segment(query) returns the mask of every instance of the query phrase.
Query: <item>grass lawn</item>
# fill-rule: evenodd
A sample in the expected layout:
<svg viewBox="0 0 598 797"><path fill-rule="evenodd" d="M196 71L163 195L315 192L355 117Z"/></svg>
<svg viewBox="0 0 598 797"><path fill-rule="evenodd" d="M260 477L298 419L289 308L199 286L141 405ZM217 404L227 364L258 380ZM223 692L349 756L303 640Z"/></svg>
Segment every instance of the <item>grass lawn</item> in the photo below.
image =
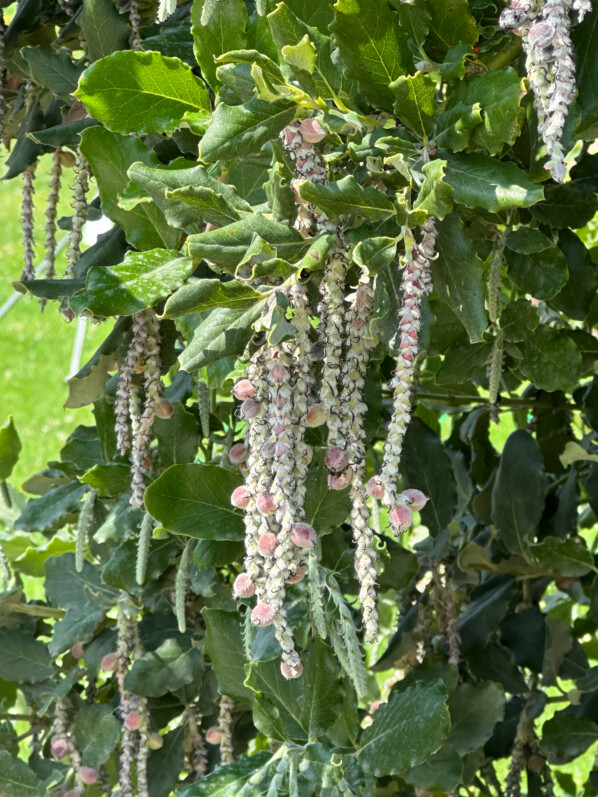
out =
<svg viewBox="0 0 598 797"><path fill-rule="evenodd" d="M23 444L21 457L10 480L14 486L20 485L24 479L44 467L46 462L57 457L58 451L76 424L90 422L90 409L64 410L63 404L68 394L67 380L78 322L67 323L60 313L56 302L49 303L42 314L37 299L24 295L0 321L0 372L2 387L0 394L0 425L12 414ZM0 307L14 292L11 282L19 279L22 271L22 253L20 219L20 178L0 183L0 216L4 221L0 237ZM42 158L36 173L36 266L43 260L44 222L45 203L49 188L50 154ZM109 330L106 325L94 326L87 322L82 364L92 354ZM73 181L73 169L64 169L59 215L70 215L70 191ZM62 276L66 263L64 249L57 263L57 274ZM57 241L67 233L59 229Z"/></svg>

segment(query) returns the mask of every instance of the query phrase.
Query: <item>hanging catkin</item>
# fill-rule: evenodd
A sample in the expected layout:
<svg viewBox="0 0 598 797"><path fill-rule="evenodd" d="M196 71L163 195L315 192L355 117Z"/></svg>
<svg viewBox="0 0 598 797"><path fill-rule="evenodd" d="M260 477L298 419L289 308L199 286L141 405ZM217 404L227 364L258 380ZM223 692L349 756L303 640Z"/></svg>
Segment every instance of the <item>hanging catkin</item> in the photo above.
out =
<svg viewBox="0 0 598 797"><path fill-rule="evenodd" d="M45 227L45 255L44 259L45 267L45 275L46 279L52 279L55 274L57 214L57 209L61 184L62 168L62 152L59 148L52 153L52 164L50 176L50 188L47 200L45 215L46 220Z"/></svg>
<svg viewBox="0 0 598 797"><path fill-rule="evenodd" d="M75 181L73 189L73 215L71 221L71 229L67 254L67 268L65 274L66 278L72 278L74 274L74 268L81 255L81 245L84 225L87 214L87 205L86 196L89 189L89 165L77 147L75 167Z"/></svg>
<svg viewBox="0 0 598 797"><path fill-rule="evenodd" d="M141 22L141 16L139 10L138 0L130 0L129 9L129 21L131 29L131 33L129 41L130 48L133 50L138 50L141 42L140 32Z"/></svg>
<svg viewBox="0 0 598 797"><path fill-rule="evenodd" d="M35 193L34 182L36 167L37 163L32 163L22 172L22 191L21 212L23 255L24 262L21 280L26 281L34 279L35 275L34 261L35 255L34 230L34 202L33 198ZM25 114L26 120L32 108L34 84L28 79L25 84Z"/></svg>

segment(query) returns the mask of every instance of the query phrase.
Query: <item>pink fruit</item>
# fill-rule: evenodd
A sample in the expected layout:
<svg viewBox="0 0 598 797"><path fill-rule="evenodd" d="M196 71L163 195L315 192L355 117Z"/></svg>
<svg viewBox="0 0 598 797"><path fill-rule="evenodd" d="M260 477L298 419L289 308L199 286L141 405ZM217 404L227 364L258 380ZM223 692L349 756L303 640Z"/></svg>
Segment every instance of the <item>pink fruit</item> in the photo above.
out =
<svg viewBox="0 0 598 797"><path fill-rule="evenodd" d="M349 467L341 474L337 475L330 474L328 477L328 488L334 490L343 490L349 486L353 477L353 469Z"/></svg>
<svg viewBox="0 0 598 797"><path fill-rule="evenodd" d="M321 405L312 405L308 410L305 417L305 423L308 428L313 428L321 426L326 422L327 414L325 408Z"/></svg>
<svg viewBox="0 0 598 797"><path fill-rule="evenodd" d="M306 572L306 567L300 564L297 568L294 574L290 575L285 582L287 584L295 584L301 582L305 576Z"/></svg>
<svg viewBox="0 0 598 797"><path fill-rule="evenodd" d="M390 511L390 522L395 532L402 533L412 525L413 521L413 515L412 511L409 507L402 505L397 505Z"/></svg>
<svg viewBox="0 0 598 797"><path fill-rule="evenodd" d="M278 546L278 541L275 534L268 532L260 537L258 541L258 549L261 555L269 558L273 556Z"/></svg>
<svg viewBox="0 0 598 797"><path fill-rule="evenodd" d="M161 397L156 403L155 408L155 412L157 417L164 420L169 419L173 416L174 408L171 402Z"/></svg>
<svg viewBox="0 0 598 797"><path fill-rule="evenodd" d="M237 576L233 585L233 592L236 598L247 598L252 597L255 593L255 585L247 573L242 573Z"/></svg>
<svg viewBox="0 0 598 797"><path fill-rule="evenodd" d="M82 782L86 785L91 785L97 782L98 778L98 774L96 770L90 767L80 767L79 772L79 776Z"/></svg>
<svg viewBox="0 0 598 797"><path fill-rule="evenodd" d="M253 625L262 627L270 625L274 621L275 611L271 606L263 603L258 603L251 612L251 621Z"/></svg>
<svg viewBox="0 0 598 797"><path fill-rule="evenodd" d="M369 710L369 713L372 714L383 704L383 701L379 700L377 700L372 703Z"/></svg>
<svg viewBox="0 0 598 797"><path fill-rule="evenodd" d="M115 651L107 654L101 659L100 668L105 671L114 671L118 664L118 655Z"/></svg>
<svg viewBox="0 0 598 797"><path fill-rule="evenodd" d="M83 646L81 642L77 642L71 649L71 653L75 659L79 659L83 657Z"/></svg>
<svg viewBox="0 0 598 797"><path fill-rule="evenodd" d="M252 398L256 395L256 389L249 379L239 379L234 385L232 391L233 395L238 399L242 401Z"/></svg>
<svg viewBox="0 0 598 797"><path fill-rule="evenodd" d="M51 753L53 758L57 760L64 758L71 749L70 745L66 738L58 736L54 736L51 741Z"/></svg>
<svg viewBox="0 0 598 797"><path fill-rule="evenodd" d="M222 741L223 735L219 727L217 726L212 726L206 731L205 738L208 743L212 745L218 745Z"/></svg>
<svg viewBox="0 0 598 797"><path fill-rule="evenodd" d="M383 499L385 491L384 487L381 480L378 476L373 476L368 482L366 486L366 490L369 495L374 498L378 500Z"/></svg>
<svg viewBox="0 0 598 797"><path fill-rule="evenodd" d="M423 492L417 489L407 489L400 495L408 501L409 507L412 511L412 512L419 511L424 508L429 499Z"/></svg>
<svg viewBox="0 0 598 797"><path fill-rule="evenodd" d="M259 511L263 514L273 514L276 510L276 505L273 497L270 493L265 492L258 494L256 501L256 505Z"/></svg>
<svg viewBox="0 0 598 797"><path fill-rule="evenodd" d="M239 443L232 446L229 452L229 459L232 464L242 464L247 460L248 456L248 449L243 443Z"/></svg>
<svg viewBox="0 0 598 797"><path fill-rule="evenodd" d="M243 401L240 410L241 417L244 419L251 419L256 417L260 412L261 408L261 404L253 399L250 398Z"/></svg>
<svg viewBox="0 0 598 797"><path fill-rule="evenodd" d="M231 495L230 501L233 506L240 509L245 509L249 503L251 495L249 490L246 485L241 485L236 488Z"/></svg>
<svg viewBox="0 0 598 797"><path fill-rule="evenodd" d="M297 663L294 667L285 662L281 662L281 671L285 679L289 680L297 678L301 676L302 672L302 667L301 663Z"/></svg>
<svg viewBox="0 0 598 797"><path fill-rule="evenodd" d="M349 454L338 447L333 447L327 450L325 458L325 464L328 470L334 473L340 473L345 470L349 463Z"/></svg>
<svg viewBox="0 0 598 797"><path fill-rule="evenodd" d="M305 141L309 143L317 143L324 139L327 134L326 131L316 119L306 119L301 122L300 131Z"/></svg>
<svg viewBox="0 0 598 797"><path fill-rule="evenodd" d="M128 729L133 730L138 730L141 725L141 718L140 714L136 711L130 711L125 718L125 724Z"/></svg>
<svg viewBox="0 0 598 797"><path fill-rule="evenodd" d="M315 529L310 525L306 523L299 523L292 526L291 537L292 542L299 547L312 547L315 543L317 537Z"/></svg>

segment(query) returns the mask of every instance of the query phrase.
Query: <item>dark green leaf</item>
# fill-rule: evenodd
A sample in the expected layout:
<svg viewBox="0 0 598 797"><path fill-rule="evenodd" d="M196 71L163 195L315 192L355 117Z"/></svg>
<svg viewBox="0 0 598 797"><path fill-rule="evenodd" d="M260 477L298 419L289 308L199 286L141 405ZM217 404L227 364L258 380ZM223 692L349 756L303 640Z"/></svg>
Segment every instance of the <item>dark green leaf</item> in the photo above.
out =
<svg viewBox="0 0 598 797"><path fill-rule="evenodd" d="M0 792L10 797L39 797L40 793L40 785L38 777L34 771L22 760L12 756L5 750L0 750Z"/></svg>
<svg viewBox="0 0 598 797"><path fill-rule="evenodd" d="M194 646L190 638L181 636L175 639L169 639L162 643L156 650L148 652L135 661L125 677L125 688L135 694L147 697L157 697L175 691L197 679L202 667L202 656L198 648Z"/></svg>
<svg viewBox="0 0 598 797"><path fill-rule="evenodd" d="M420 790L430 793L452 793L460 782L463 772L463 764L460 756L451 744L445 744L423 764L410 769L402 775L403 780Z"/></svg>
<svg viewBox="0 0 598 797"><path fill-rule="evenodd" d="M552 297L561 290L566 283L568 278L567 264L564 256L560 249L555 246L551 246L541 251L522 254L507 249L506 254L509 275L521 292L530 294L539 299L547 299Z"/></svg>
<svg viewBox="0 0 598 797"><path fill-rule="evenodd" d="M215 3L208 0L194 0L191 12L191 18L195 57L200 67L203 76L215 92L221 84L216 75L215 57L232 50L242 49L246 43L246 29L248 18L246 9L243 0L219 0Z"/></svg>
<svg viewBox="0 0 598 797"><path fill-rule="evenodd" d="M542 731L542 738L541 742L542 750L551 763L562 764L572 761L584 752L592 744L598 739L598 725L589 718L559 712L544 724Z"/></svg>
<svg viewBox="0 0 598 797"><path fill-rule="evenodd" d="M148 760L148 773L149 797L170 797L178 783L178 775L184 768L184 748L185 728L180 726L162 736L163 743L161 748L150 752Z"/></svg>
<svg viewBox="0 0 598 797"><path fill-rule="evenodd" d="M594 558L590 551L579 542L569 539L565 540L554 537L547 537L541 543L531 546L531 552L543 569L558 576L577 578L586 574L594 568Z"/></svg>
<svg viewBox="0 0 598 797"><path fill-rule="evenodd" d="M478 38L478 32L475 20L470 11L468 0L428 0L427 6L430 17L430 34L426 45L445 51L461 42L474 45Z"/></svg>
<svg viewBox="0 0 598 797"><path fill-rule="evenodd" d="M0 628L0 678L18 683L37 683L43 681L55 673L55 668L47 646L41 641L34 638L30 632L24 630L12 628Z"/></svg>
<svg viewBox="0 0 598 797"><path fill-rule="evenodd" d="M257 728L266 735L284 741L290 739L300 741L307 741L307 730L302 723L302 708L304 693L304 678L288 680L281 675L279 658L268 661L253 662L247 666L248 674L245 683L256 695L253 705L253 720Z"/></svg>
<svg viewBox="0 0 598 797"><path fill-rule="evenodd" d="M25 531L44 531L52 529L63 523L69 515L78 512L81 499L88 489L87 485L82 485L77 481L51 488L45 495L29 501L22 513L15 523L14 528Z"/></svg>
<svg viewBox="0 0 598 797"><path fill-rule="evenodd" d="M11 415L8 419L0 428L0 480L6 480L10 475L14 467L18 460L22 445Z"/></svg>
<svg viewBox="0 0 598 797"><path fill-rule="evenodd" d="M343 687L339 679L340 673L338 663L330 648L319 639L314 639L311 645L302 680L304 685L304 691L303 706L301 718L302 725L306 728L310 739L314 739L323 735L337 720L343 704Z"/></svg>
<svg viewBox="0 0 598 797"><path fill-rule="evenodd" d="M357 758L364 770L377 776L389 775L421 764L440 748L449 731L450 725L446 688L441 680L431 684L418 684L401 692L393 693L388 703L384 704L376 711L372 725L362 732Z"/></svg>
<svg viewBox="0 0 598 797"><path fill-rule="evenodd" d="M265 750L249 756L243 756L232 764L218 768L196 782L178 789L178 797L231 797L237 794L243 785L247 783L251 775L267 763L271 754Z"/></svg>
<svg viewBox="0 0 598 797"><path fill-rule="evenodd" d="M401 76L390 85L395 95L394 111L402 123L420 137L426 139L431 132L437 107L436 98L436 83L427 75L417 72L414 76Z"/></svg>
<svg viewBox="0 0 598 797"><path fill-rule="evenodd" d="M30 47L24 47L21 52L26 61L34 81L50 90L54 95L69 102L69 96L75 92L82 69L74 63L69 54L64 52L58 53L49 51L40 46Z"/></svg>
<svg viewBox="0 0 598 797"><path fill-rule="evenodd" d="M332 218L337 218L341 214L356 214L372 221L383 221L395 216L396 210L390 198L374 187L362 187L351 174L335 182L330 182L322 185L307 181L302 182L299 187L299 192L303 199L307 200L326 212Z"/></svg>
<svg viewBox="0 0 598 797"><path fill-rule="evenodd" d="M238 613L209 608L203 608L202 613L206 626L205 652L210 659L221 693L245 702L251 702L253 694L244 684L245 678L244 665L245 661L240 618Z"/></svg>
<svg viewBox="0 0 598 797"><path fill-rule="evenodd" d="M547 326L540 324L527 339L520 344L523 357L519 367L524 375L532 381L540 389L550 391L571 389L578 383L581 376L581 355L579 350L572 340L564 333Z"/></svg>
<svg viewBox="0 0 598 797"><path fill-rule="evenodd" d="M524 340L535 330L539 323L540 319L539 311L527 300L523 299L519 299L508 304L501 313L500 320L500 325L507 341L518 342Z"/></svg>
<svg viewBox="0 0 598 797"><path fill-rule="evenodd" d="M81 754L81 765L96 768L106 762L120 740L121 726L109 705L96 704L83 706L78 712L73 728L73 732L77 745L77 751Z"/></svg>
<svg viewBox="0 0 598 797"><path fill-rule="evenodd" d="M166 467L177 464L185 464L192 463L196 455L199 439L199 424L197 419L192 413L188 412L180 402L176 402L173 406L173 415L168 419L155 418L154 427L154 433L158 441L158 453L162 464Z"/></svg>
<svg viewBox="0 0 598 797"><path fill-rule="evenodd" d="M221 540L234 540L242 538L244 526L242 515L234 510L230 503L230 496L233 490L242 483L240 474L211 465L187 465L172 465L147 488L145 498L146 506L151 515L168 529L176 533L200 539Z"/></svg>
<svg viewBox="0 0 598 797"><path fill-rule="evenodd" d="M87 52L92 62L104 57L116 51L126 49L131 31L126 21L118 11L112 0L84 0L82 10L77 19L77 23L80 28L87 46Z"/></svg>
<svg viewBox="0 0 598 797"><path fill-rule="evenodd" d="M593 8L586 17L583 24L576 26L573 30L573 41L576 55L577 67L577 86L578 90L577 101L578 106L581 111L581 119L577 132L583 139L591 141L598 136L598 98L596 90L596 82L598 78L598 8Z"/></svg>
<svg viewBox="0 0 598 797"><path fill-rule="evenodd" d="M451 728L447 741L463 756L480 748L492 735L495 724L503 719L505 696L503 690L495 683L488 682L483 684L477 685L466 683L459 685L451 695L448 702L451 718Z"/></svg>
<svg viewBox="0 0 598 797"><path fill-rule="evenodd" d="M492 494L492 520L498 531L499 538L509 551L526 558L530 544L533 540L544 508L545 490L545 480L542 456L537 443L528 432L521 429L510 434L503 450Z"/></svg>
<svg viewBox="0 0 598 797"><path fill-rule="evenodd" d="M347 490L341 491L329 490L328 485L328 472L324 464L324 457L323 453L317 453L310 467L306 482L306 496L304 506L306 518L314 527L318 533L322 534L340 526L348 518L351 508L351 501Z"/></svg>
<svg viewBox="0 0 598 797"><path fill-rule="evenodd" d="M189 344L180 356L179 360L182 368L191 372L225 358L242 353L251 335L252 326L261 313L262 305L253 305L247 310L231 310L227 308L218 308L210 313L197 327Z"/></svg>

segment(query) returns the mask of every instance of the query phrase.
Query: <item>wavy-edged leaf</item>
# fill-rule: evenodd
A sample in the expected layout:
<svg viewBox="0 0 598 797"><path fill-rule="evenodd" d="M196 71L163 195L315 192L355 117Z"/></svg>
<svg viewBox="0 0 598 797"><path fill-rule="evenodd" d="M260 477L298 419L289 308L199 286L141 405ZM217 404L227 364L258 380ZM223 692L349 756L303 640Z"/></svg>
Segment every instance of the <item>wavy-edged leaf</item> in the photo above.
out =
<svg viewBox="0 0 598 797"><path fill-rule="evenodd" d="M317 206L332 218L337 218L341 214L356 214L372 221L383 221L393 217L396 213L396 209L391 199L385 194L376 188L369 186L365 187L359 184L352 174L339 180L321 185L305 180L298 186L301 197Z"/></svg>

